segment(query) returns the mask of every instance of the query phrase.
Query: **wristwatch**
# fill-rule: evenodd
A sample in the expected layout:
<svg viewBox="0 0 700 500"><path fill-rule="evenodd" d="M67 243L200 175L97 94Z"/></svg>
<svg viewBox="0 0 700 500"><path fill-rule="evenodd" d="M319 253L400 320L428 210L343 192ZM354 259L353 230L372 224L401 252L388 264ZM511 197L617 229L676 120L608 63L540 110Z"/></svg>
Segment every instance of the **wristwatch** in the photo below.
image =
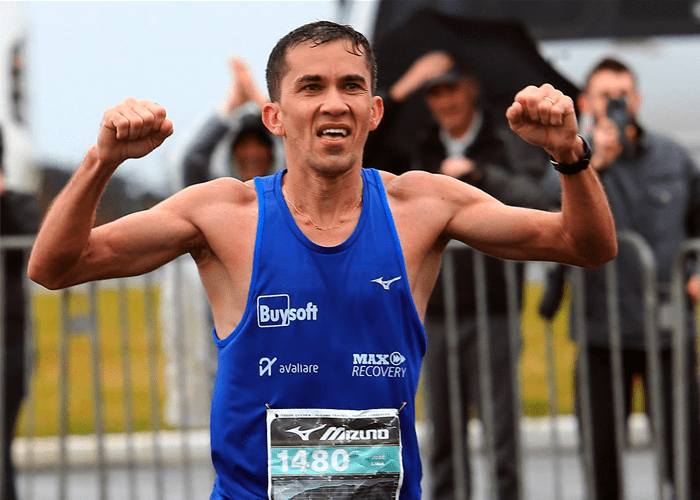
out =
<svg viewBox="0 0 700 500"><path fill-rule="evenodd" d="M584 148L584 155L577 161L569 164L556 162L550 155L550 162L555 169L561 173L567 175L572 175L588 168L591 157L591 149L589 144L583 136L577 135L582 139Z"/></svg>

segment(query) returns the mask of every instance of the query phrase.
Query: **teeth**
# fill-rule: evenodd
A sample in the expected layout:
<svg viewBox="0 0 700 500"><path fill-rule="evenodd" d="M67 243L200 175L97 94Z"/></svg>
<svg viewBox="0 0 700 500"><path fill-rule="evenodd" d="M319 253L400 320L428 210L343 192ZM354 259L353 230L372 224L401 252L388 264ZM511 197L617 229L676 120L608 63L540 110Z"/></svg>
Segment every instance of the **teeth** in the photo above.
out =
<svg viewBox="0 0 700 500"><path fill-rule="evenodd" d="M339 134L343 136L343 137L347 136L347 131L343 129L324 129L322 134Z"/></svg>

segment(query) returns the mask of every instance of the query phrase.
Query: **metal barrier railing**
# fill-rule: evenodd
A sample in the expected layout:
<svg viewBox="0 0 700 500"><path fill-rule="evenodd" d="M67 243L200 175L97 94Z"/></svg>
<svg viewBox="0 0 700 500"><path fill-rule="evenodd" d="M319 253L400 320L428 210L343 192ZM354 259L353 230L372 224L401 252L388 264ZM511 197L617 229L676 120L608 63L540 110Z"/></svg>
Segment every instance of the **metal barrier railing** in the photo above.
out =
<svg viewBox="0 0 700 500"><path fill-rule="evenodd" d="M656 263L652 251L643 238L634 232L622 231L618 233L619 244L629 246L636 255L640 268L640 288L644 308L639 313L643 319L647 378L645 393L649 403L648 409L653 427L649 435L649 447L654 456L655 498L666 500L674 490L677 499L688 498L688 446L687 411L675 411L673 425L675 429L674 455L675 469L673 490L670 489L665 451L666 423L663 408L663 395L660 350L657 334L659 326L659 307ZM450 243L443 259L443 293L446 299L445 323L449 349L448 369L449 373L454 442L464 442L462 431L465 424L457 418L461 409L454 403L459 401L459 362L457 344L457 316L453 264L453 253L463 251L473 251L478 328L479 380L481 387L481 415L484 431L484 453L489 497L497 498L494 437L492 422L499 417L493 413L490 360L487 339L489 332L486 297L488 285L485 280L484 257L464 245ZM571 289L571 324L578 332L578 360L576 366L580 404L580 461L584 471L583 480L587 498L594 499L596 495L592 431L591 394L589 371L584 269L567 267ZM620 452L617 457L619 488L623 499L629 495L625 479L625 470L629 469L626 440L628 427L623 380L622 345L616 263L614 259L604 267L609 330L611 378L616 447ZM686 373L686 312L683 280L687 253L700 251L700 239L690 241L680 249L673 269L672 296L674 327L673 363L674 375L674 408L686 409L687 379L681 374ZM552 495L557 499L564 498L560 465L561 449L555 423L558 404L556 382L552 322L547 322L545 330L546 369L551 448L555 475ZM520 315L514 271L509 271L515 263L504 262L508 279L508 317L513 325L511 346L517 350L518 322ZM467 470L460 453L454 452L455 485L465 490ZM522 484L523 459L520 448L514 458ZM515 354L511 359L519 360Z"/></svg>
<svg viewBox="0 0 700 500"><path fill-rule="evenodd" d="M672 337L673 375L674 386L673 398L675 411L673 424L674 432L674 486L677 500L686 500L690 498L690 492L688 488L690 481L690 473L688 469L689 455L688 445L689 441L689 431L688 412L677 410L687 408L688 381L686 377L687 367L685 309L685 259L690 255L697 257L700 252L700 239L693 239L685 242L678 251L671 272ZM697 426L700 415L694 415Z"/></svg>
<svg viewBox="0 0 700 500"><path fill-rule="evenodd" d="M618 234L618 244L626 244L634 247L642 268L644 333L649 377L647 392L650 402L652 419L656 424L656 432L652 433L651 437L656 456L657 476L657 498L663 498L666 473L666 463L664 458L665 424L662 408L663 400L658 340L656 334L658 325L657 318L658 305L656 271L656 262L651 249L644 239L636 233L621 230ZM626 425L624 403L622 365L622 344L619 315L614 313L618 310L618 293L607 293L611 346L611 358L613 378L614 407L617 445L619 450L623 450ZM617 290L617 276L616 261L612 260L606 267L607 290ZM620 491L625 491L624 474L620 473ZM621 471L625 470L621 452L617 468Z"/></svg>
<svg viewBox="0 0 700 500"><path fill-rule="evenodd" d="M443 262L441 270L445 297L446 342L448 355L447 362L448 372L449 394L460 394L460 380L458 372L460 363L458 355L459 351L458 346L456 299L455 288L451 273L454 267L452 250L447 250L443 257ZM467 484L467 466L464 461L462 454L455 445L453 451L454 474L456 491L454 496L458 500L466 500ZM462 420L462 402L460 397L452 397L450 408L450 421L455 443L465 443L465 426Z"/></svg>
<svg viewBox="0 0 700 500"><path fill-rule="evenodd" d="M471 252L473 260L476 314L477 347L479 362L479 385L481 417L484 433L487 479L491 498L498 499L496 449L496 432L493 424L497 417L494 411L491 351L489 340L488 286L485 265L485 256L456 241L451 241L443 256L441 272L445 311L445 333L447 337L447 364L449 388L452 436L454 443L465 443L465 429L466 423L462 421L463 412L461 399L459 345L457 326L457 297L454 281L454 255L458 252ZM516 261L502 261L507 289L508 330L511 366L512 385L515 389L514 395L518 402L520 397L518 372L515 368L520 355L519 349L520 343L520 300L518 292ZM452 446L455 498L466 500L468 471L463 459L463 453L458 446ZM522 460L520 446L520 404L513 404L515 428L515 457L513 457L518 482L522 484Z"/></svg>
<svg viewBox="0 0 700 500"><path fill-rule="evenodd" d="M37 395L30 390L23 403L22 436L14 439L13 448L19 475L18 488L21 499L52 498L63 500L75 498L149 498L209 498L214 477L209 454L207 427L192 428L187 417L192 402L186 397L176 397L179 414L174 430L165 429L164 401L161 396L166 379L163 364L176 364L177 393L187 394L186 385L197 373L188 373L184 360L190 353L183 339L186 334L183 320L164 321L162 297L158 300L164 286L163 272L159 270L143 277L88 284L52 293L27 281L27 308L54 306L58 315L50 319L56 363L40 372L56 401L51 436L37 426L37 410L44 418L54 403L37 399ZM33 358L38 348L33 325L28 325L26 347L29 360L26 365L28 385L34 388L38 385ZM137 430L134 387L134 368L138 368L141 386L146 386L147 412L141 411L139 428L148 430ZM0 241L0 250L23 250L27 255L33 243L32 237L3 237ZM192 295L204 293L198 288L171 295L171 311L183 311ZM87 380L80 382L89 390L79 396L74 389L76 362L84 365ZM77 396L88 398L92 414L78 414L71 409ZM167 285L179 289L182 282L177 276L188 260L179 259L169 265L179 283ZM5 370L5 331L0 325L0 374ZM116 411L104 398L109 389L119 397ZM168 328L175 341L169 348L163 345L162 338ZM136 309L143 311L143 321L136 326L130 319ZM200 336L203 344L212 342L205 329L188 334ZM0 479L5 485L6 477L4 457L0 456ZM31 319L51 315L46 311L35 310L27 316ZM120 420L118 433L108 429L108 420ZM0 424L0 446L14 437L6 436ZM76 420L82 425L89 434L75 434ZM4 405L0 405L0 423L4 423ZM106 354L105 339L110 336L110 352ZM39 357L38 365L54 362ZM4 397L4 384L0 384L0 396ZM75 344L81 345L78 359ZM109 295L110 303L105 305L105 295ZM0 258L0 277L4 270Z"/></svg>
<svg viewBox="0 0 700 500"><path fill-rule="evenodd" d="M21 250L26 252L33 245L33 237L21 236L5 236L0 239L0 376L2 376L2 380L0 380L0 495L3 495L8 478L6 476L8 468L7 458L4 453L5 448L11 437L6 435L5 424L7 418L5 405L6 399L5 375L7 370L5 349L6 347L6 337L7 333L4 328L7 311L5 310L6 304L6 252L12 250Z"/></svg>
<svg viewBox="0 0 700 500"><path fill-rule="evenodd" d="M46 488L55 488L57 499L86 498L113 499L118 488L118 498L208 498L213 479L208 450L208 429L191 425L192 402L186 395L189 377L186 359L192 351L185 339L194 334L211 343L205 332L188 332L183 314L190 294L175 293L172 322L165 326L159 310L162 306L163 271L158 271L140 278L113 280L100 284L94 283L58 292L48 292L34 287L28 297L47 295L57 302L55 395L57 399L55 436L45 436L37 426L37 412L46 403L32 394L24 401L24 435L14 449L21 461L23 499L46 498ZM651 445L656 461L656 498L665 499L664 420L659 352L656 336L657 320L656 265L647 244L635 233L619 233L619 242L634 247L642 266L645 335L648 360L650 413L658 431L651 433ZM484 256L462 244L450 244L443 258L443 277L452 276L453 252L472 251L477 308L477 347L479 356L481 411L484 433L485 482L492 498L497 498L495 448L492 374L489 345L488 285L484 268ZM685 408L685 381L683 264L687 254L700 252L700 240L692 240L680 250L672 274L672 303L676 305L674 332L675 408ZM89 435L76 435L72 429L71 398L72 343L78 336L84 343L92 411ZM555 474L554 498L564 498L560 464L561 449L555 422L558 408L552 324L548 322L545 336L551 451ZM623 450L625 427L621 380L620 341L617 294L609 293L608 303L618 449ZM450 390L453 395L459 392L456 295L453 280L443 278ZM507 302L511 355L515 369L520 357L520 298L518 294L516 263L503 261L508 291ZM687 413L679 410L675 414L675 491L677 500L688 499ZM104 342L106 317L98 299L107 290L117 293L110 331L116 338L119 377L105 376ZM590 385L582 383L581 462L590 469L585 478L588 499L594 498L590 428ZM570 268L572 322L577 325L580 345L587 345L583 269ZM171 374L162 368L164 356L179 367L175 376L179 392L179 423L171 430L164 421L163 384ZM106 384L118 385L121 395L121 429L118 435L108 429L104 393ZM135 406L139 398L134 391L135 364L140 363L147 396L146 431L138 430ZM459 398L452 398L451 412L455 442L464 443L466 429ZM466 466L455 453L456 494L466 499ZM33 238L15 237L0 239L0 249L31 249ZM177 289L185 280L186 260L179 259L167 266ZM580 348L577 377L588 381L586 349ZM617 290L615 260L606 267L608 290ZM522 485L524 452L519 446L513 459ZM130 311L143 307L143 325L136 326L129 324ZM0 374L5 369L3 321L0 325ZM170 328L174 346L164 347L161 330ZM76 299L86 299L88 312L76 313L73 305ZM133 338L135 329L142 340L142 352L137 359ZM33 341L27 343L28 372L33 370ZM515 387L520 388L519 370L511 369ZM134 303L128 291L136 289L142 292ZM515 403L516 422L522 421L520 405ZM0 480L5 480L3 460L0 456ZM0 444L10 438L0 428ZM4 276L3 261L0 257L0 276ZM0 423L4 421L4 409L0 406ZM0 318L5 303L0 299Z"/></svg>
<svg viewBox="0 0 700 500"><path fill-rule="evenodd" d="M656 455L657 475L657 498L662 498L666 472L664 456L664 422L662 408L661 376L657 336L657 301L656 263L650 247L638 234L627 231L622 231L617 234L619 244L633 247L639 260L643 287L642 293L644 308L640 313L644 318L644 332L648 363L649 381L647 392L650 400L652 417L657 426L657 432L652 433L651 437ZM625 497L624 463L625 435L627 430L622 365L622 344L619 314L617 286L617 270L616 261L614 260L605 265L606 297L609 330L614 418L616 447L619 451L617 459L619 490ZM578 332L579 358L577 365L579 380L584 381L580 386L582 430L586 485L589 498L596 499L592 429L588 351L588 340L586 322L584 278L582 268L571 268L572 296L574 320Z"/></svg>

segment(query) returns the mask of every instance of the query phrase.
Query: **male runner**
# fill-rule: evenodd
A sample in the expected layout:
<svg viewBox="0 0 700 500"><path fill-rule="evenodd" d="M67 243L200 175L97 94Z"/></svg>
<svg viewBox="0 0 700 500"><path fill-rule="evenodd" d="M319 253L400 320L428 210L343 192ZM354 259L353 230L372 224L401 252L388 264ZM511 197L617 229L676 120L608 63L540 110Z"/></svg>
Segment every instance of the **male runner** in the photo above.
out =
<svg viewBox="0 0 700 500"><path fill-rule="evenodd" d="M381 498L420 499L421 470L414 424L414 399L426 337L420 322L440 267L442 250L454 238L495 257L523 260L547 260L594 268L613 258L617 251L613 220L596 173L586 168L588 151L578 135L572 100L549 85L525 88L506 112L511 128L524 139L549 151L562 173L562 212L552 213L506 206L474 187L450 177L415 171L399 176L362 168L362 152L368 133L379 125L383 110L381 98L374 95L376 71L369 42L352 28L322 21L300 27L282 38L271 54L267 74L270 102L263 107L263 121L270 131L284 139L287 171L245 183L228 177L186 188L149 210L132 214L93 229L96 206L111 175L125 159L141 157L156 149L174 130L162 107L152 102L129 99L106 111L97 138L76 173L51 206L38 235L29 263L29 277L50 289L63 288L88 281L147 273L188 252L195 260L213 312L220 361L212 408L212 457L218 475L211 499L272 498L310 498L316 493L331 498Z"/></svg>

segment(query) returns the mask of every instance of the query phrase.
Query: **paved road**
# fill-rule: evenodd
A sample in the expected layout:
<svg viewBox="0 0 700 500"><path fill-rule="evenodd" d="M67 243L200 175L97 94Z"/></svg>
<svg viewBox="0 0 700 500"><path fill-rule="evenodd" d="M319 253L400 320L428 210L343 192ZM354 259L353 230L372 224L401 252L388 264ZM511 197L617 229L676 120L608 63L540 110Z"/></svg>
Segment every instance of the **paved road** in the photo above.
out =
<svg viewBox="0 0 700 500"><path fill-rule="evenodd" d="M585 488L581 458L572 451L568 451L561 454L557 463L551 454L537 453L528 456L524 465L524 478L526 499L556 500L555 491L562 491L561 499L572 500L585 499ZM651 451L637 450L625 453L625 487L627 500L656 500L656 467L654 455ZM555 475L555 463L559 464L559 474ZM559 477L559 485L554 479ZM482 498L487 499L486 495L482 493Z"/></svg>
<svg viewBox="0 0 700 500"><path fill-rule="evenodd" d="M133 472L123 467L110 469L106 475L105 500L208 500L211 493L214 475L210 464L200 462L187 469L170 466L157 473L156 469L149 467L140 467ZM51 471L23 473L18 480L19 500L62 500L58 473ZM100 491L101 478L98 471L91 468L80 468L72 471L66 476L65 500L101 500ZM160 496L156 493L157 488L162 491ZM161 489L156 484L162 484Z"/></svg>
<svg viewBox="0 0 700 500"><path fill-rule="evenodd" d="M207 500L211 492L213 475L210 465L199 460L189 472L178 466L168 466L159 475L153 468L139 467L132 476L126 468L111 468L106 477L106 500ZM551 452L539 451L526 452L524 466L525 500L581 500L585 499L581 461L579 456L572 450L563 451L557 458ZM652 452L644 450L633 450L626 455L626 482L629 500L651 500L655 498L655 467ZM20 500L60 500L58 474L51 471L23 473L20 478ZM95 469L81 468L71 472L67 477L65 500L100 500L100 477ZM485 462L481 453L474 452L475 495L473 500L487 500L487 479L485 475ZM155 491L159 476L163 484L163 494L159 497ZM561 496L556 496L557 491L561 491Z"/></svg>
<svg viewBox="0 0 700 500"><path fill-rule="evenodd" d="M125 467L128 441L123 435L108 435L104 442L105 455L112 461L103 478L93 464L97 463L96 442L93 436L71 436L66 445L68 461L74 466L64 477L62 494L61 475L58 471L59 448L57 440L51 438L36 440L29 455L29 441L16 441L18 463L25 464L19 479L20 500L207 500L211 492L214 476L209 460L209 432L204 429L183 434L172 431L161 431L159 438L163 467L159 470L149 465L139 465L130 470ZM552 430L547 419L522 419L523 458L524 500L585 500L584 484L576 420L572 417L559 417L556 427L560 452L556 455L552 450ZM655 500L656 467L653 454L648 450L649 438L648 423L645 418L632 418L629 430L633 448L625 454L627 500ZM481 452L483 441L482 429L478 421L472 420L469 425L474 467L474 500L489 500L485 460ZM132 454L144 464L152 464L154 439L150 433L134 435ZM418 425L419 444L423 451L431 440L425 427ZM182 467L184 448L191 467ZM38 465L38 471L26 466L26 461ZM424 476L424 492L430 477ZM423 500L430 500L426 494Z"/></svg>
<svg viewBox="0 0 700 500"><path fill-rule="evenodd" d="M585 500L585 488L581 458L572 450L565 450L556 456L552 453L543 451L527 452L523 462L524 500ZM653 454L649 451L635 450L627 453L625 459L627 500L656 500L655 493L656 468ZM486 462L481 454L473 454L475 487L473 500L487 500L491 498L488 492L488 479L486 475Z"/></svg>

